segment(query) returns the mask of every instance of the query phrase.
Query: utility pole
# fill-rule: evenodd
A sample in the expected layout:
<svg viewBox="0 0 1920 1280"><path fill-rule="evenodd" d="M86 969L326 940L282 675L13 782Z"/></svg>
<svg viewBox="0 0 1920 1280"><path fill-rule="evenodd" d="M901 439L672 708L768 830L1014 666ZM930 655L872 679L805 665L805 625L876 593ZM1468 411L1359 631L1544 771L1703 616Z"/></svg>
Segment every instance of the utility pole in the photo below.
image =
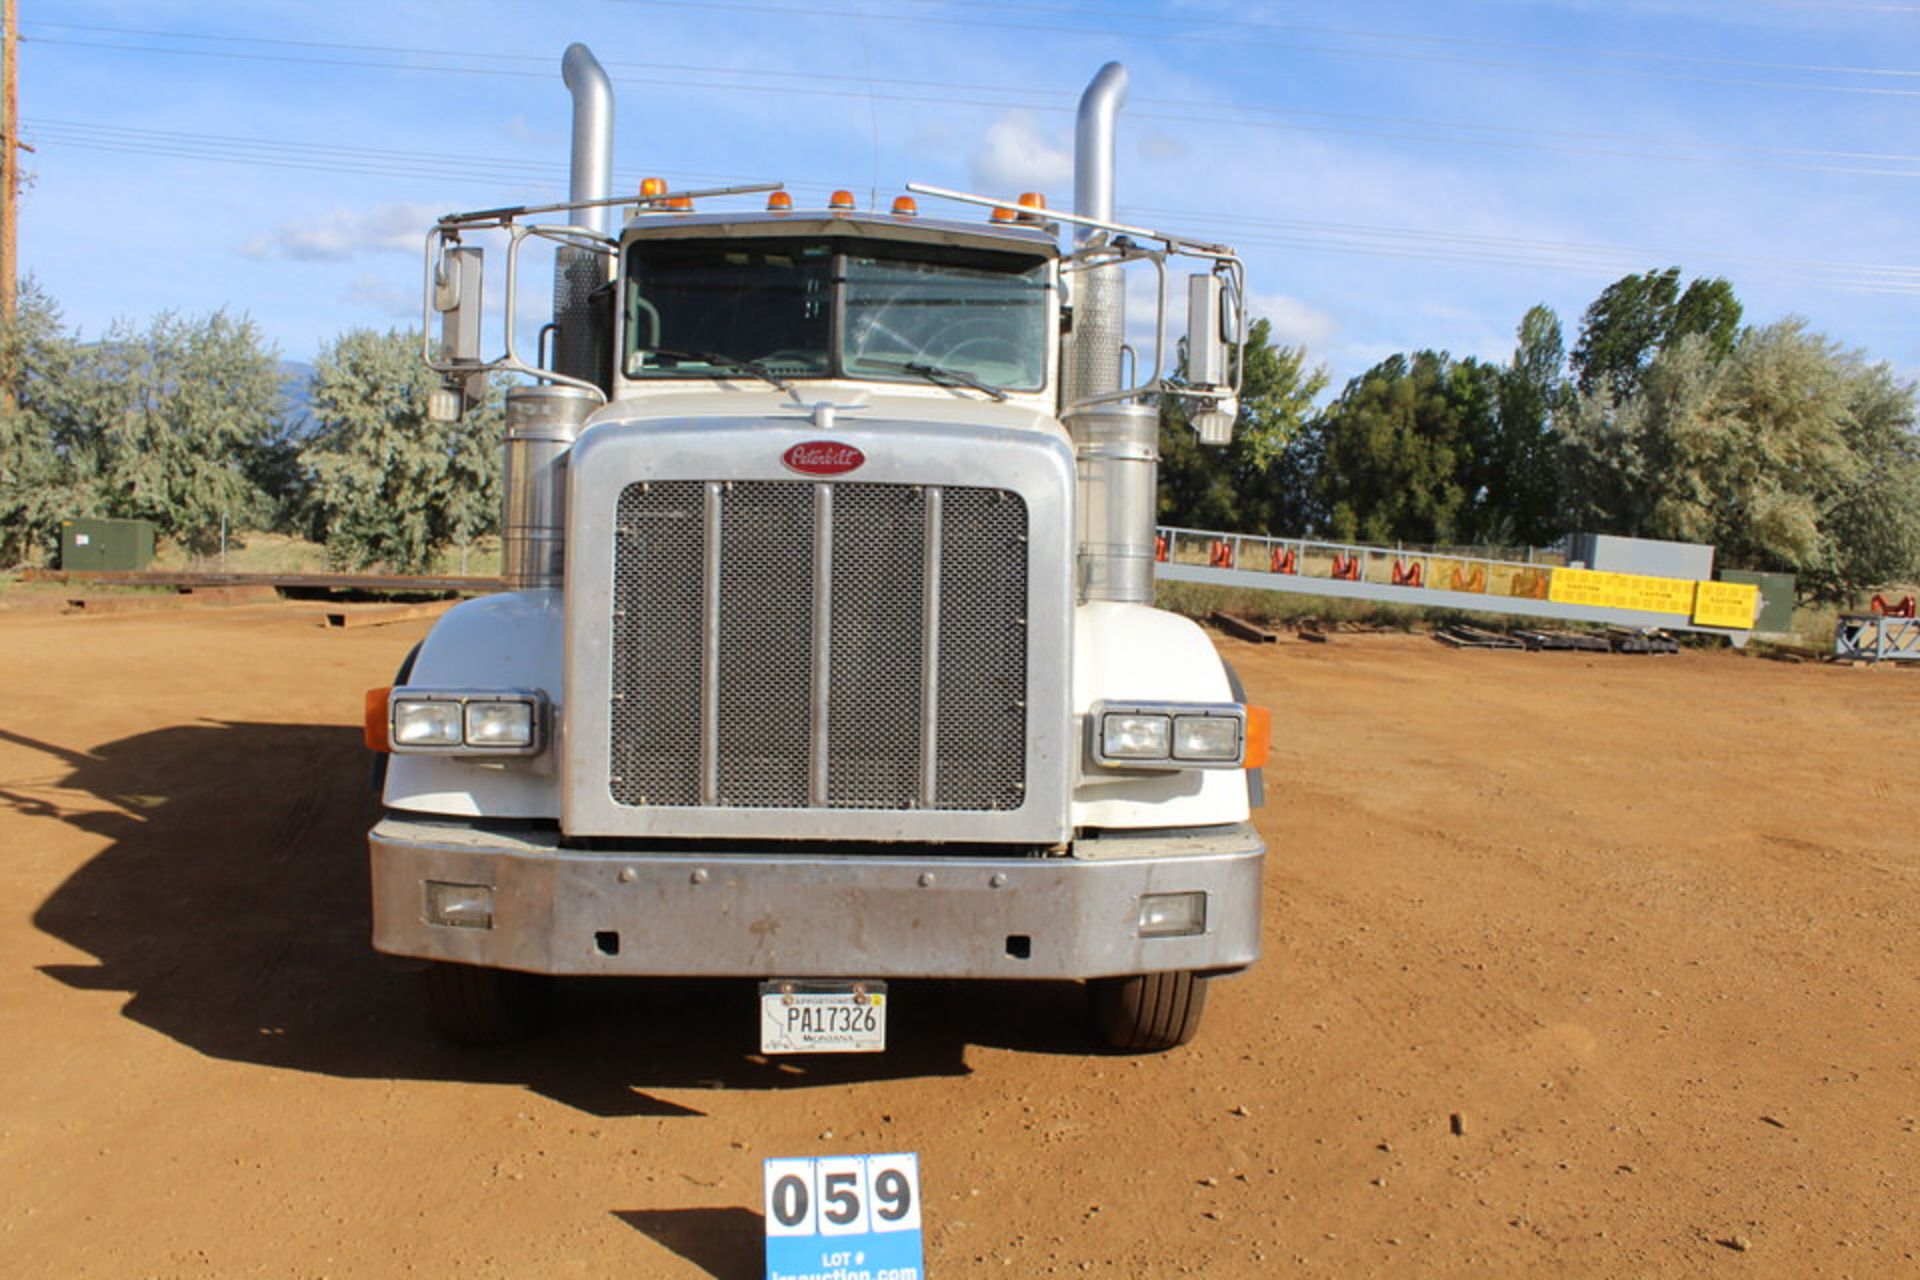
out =
<svg viewBox="0 0 1920 1280"><path fill-rule="evenodd" d="M0 0L0 22L4 22L4 32L0 34L0 107L0 323L12 323L16 313L17 269L18 137L17 50L18 0ZM4 391L11 394L10 384Z"/></svg>
<svg viewBox="0 0 1920 1280"><path fill-rule="evenodd" d="M17 32L18 16L17 0L0 0L0 21L5 27L0 33L0 327L10 327L16 317L17 284L18 156ZM17 407L15 373L10 360L0 360L0 413L11 415Z"/></svg>

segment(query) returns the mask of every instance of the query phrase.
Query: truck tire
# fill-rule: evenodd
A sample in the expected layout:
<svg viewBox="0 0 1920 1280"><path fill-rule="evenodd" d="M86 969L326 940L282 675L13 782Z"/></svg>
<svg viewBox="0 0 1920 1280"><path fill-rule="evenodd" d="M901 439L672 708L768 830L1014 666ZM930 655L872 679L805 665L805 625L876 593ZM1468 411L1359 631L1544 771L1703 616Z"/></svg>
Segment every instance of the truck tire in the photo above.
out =
<svg viewBox="0 0 1920 1280"><path fill-rule="evenodd" d="M528 1037L546 1021L551 985L549 978L539 975L434 961L422 972L422 988L427 1021L440 1036L456 1044L475 1046L499 1045Z"/></svg>
<svg viewBox="0 0 1920 1280"><path fill-rule="evenodd" d="M1166 1050L1189 1042L1197 1032L1204 1009L1208 977L1191 971L1171 971L1098 979L1088 983L1093 1024L1102 1041L1113 1049L1138 1052Z"/></svg>

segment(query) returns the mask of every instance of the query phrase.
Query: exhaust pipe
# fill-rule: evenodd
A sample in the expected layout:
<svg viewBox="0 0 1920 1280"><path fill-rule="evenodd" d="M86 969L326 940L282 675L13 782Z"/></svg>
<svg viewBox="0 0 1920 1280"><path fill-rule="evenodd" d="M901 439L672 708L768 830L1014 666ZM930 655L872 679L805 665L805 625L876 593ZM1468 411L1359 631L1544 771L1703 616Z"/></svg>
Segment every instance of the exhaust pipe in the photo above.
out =
<svg viewBox="0 0 1920 1280"><path fill-rule="evenodd" d="M569 200L583 202L569 211L569 222L611 237L614 211L609 206L585 207L584 202L609 198L611 189L614 112L611 83L597 59L583 43L570 44L561 61L562 77L573 98L570 182ZM555 254L552 367L559 374L604 385L608 373L600 356L603 336L595 331L589 296L608 279L608 259L587 249L563 246Z"/></svg>
<svg viewBox="0 0 1920 1280"><path fill-rule="evenodd" d="M567 460L574 438L601 398L581 387L551 383L511 388L506 395L503 473L502 577L507 588L517 590L558 588L563 584ZM561 61L562 78L573 98L569 201L582 202L569 211L569 222L611 238L614 209L585 203L610 197L614 111L611 84L599 62L584 44L569 45ZM609 278L606 256L581 248L562 246L555 258L553 371L597 383L605 376L600 366L607 338L595 328L590 297Z"/></svg>
<svg viewBox="0 0 1920 1280"><path fill-rule="evenodd" d="M1110 393L1120 387L1121 347L1125 337L1124 282L1120 267L1095 269L1078 274L1074 302L1074 328L1071 356L1066 374L1065 401L1067 407L1089 397ZM1112 222L1115 210L1115 156L1118 113L1124 102L1128 76L1122 64L1109 61L1094 77L1080 99L1076 127L1074 212L1080 215ZM1082 248L1106 238L1107 233L1087 226L1076 230L1076 243Z"/></svg>
<svg viewBox="0 0 1920 1280"><path fill-rule="evenodd" d="M1076 451L1076 580L1079 600L1151 603L1153 595L1154 535L1156 521L1158 411L1153 406L1112 400L1083 406L1089 398L1111 395L1122 388L1121 361L1126 334L1124 269L1108 265L1077 274L1072 343L1065 376L1064 419ZM1076 130L1075 213L1108 221L1114 220L1117 116L1125 96L1128 75L1120 63L1108 63L1096 74L1081 98ZM1076 237L1082 247L1105 237L1105 232L1082 227Z"/></svg>
<svg viewBox="0 0 1920 1280"><path fill-rule="evenodd" d="M580 203L611 197L614 105L610 80L595 56L586 45L576 42L568 47L562 58L562 77L573 98L572 139L569 199ZM570 220L576 225L588 226L603 235L611 234L613 209L605 205L595 208L573 208Z"/></svg>

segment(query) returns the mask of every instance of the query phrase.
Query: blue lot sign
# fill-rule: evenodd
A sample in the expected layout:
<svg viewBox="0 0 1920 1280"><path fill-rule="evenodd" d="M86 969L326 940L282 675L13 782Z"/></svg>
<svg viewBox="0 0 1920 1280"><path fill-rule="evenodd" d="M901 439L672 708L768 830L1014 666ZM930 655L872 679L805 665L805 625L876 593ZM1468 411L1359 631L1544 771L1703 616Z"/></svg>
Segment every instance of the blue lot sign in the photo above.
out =
<svg viewBox="0 0 1920 1280"><path fill-rule="evenodd" d="M767 1280L921 1280L924 1273L917 1155L909 1153L768 1159L764 1163L764 1198Z"/></svg>

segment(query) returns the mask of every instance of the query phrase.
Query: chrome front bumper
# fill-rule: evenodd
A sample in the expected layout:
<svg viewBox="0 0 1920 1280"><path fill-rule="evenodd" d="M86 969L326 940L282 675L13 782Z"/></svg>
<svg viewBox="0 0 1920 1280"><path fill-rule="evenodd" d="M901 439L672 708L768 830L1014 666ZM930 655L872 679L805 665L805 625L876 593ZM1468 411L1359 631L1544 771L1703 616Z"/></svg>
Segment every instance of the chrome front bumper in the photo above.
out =
<svg viewBox="0 0 1920 1280"><path fill-rule="evenodd" d="M1250 825L1115 834L1077 841L1070 856L1038 858L914 855L788 855L724 852L591 851L563 849L556 832L496 830L394 814L371 831L375 948L389 954L543 973L675 976L1068 979L1175 970L1228 971L1246 967L1258 957L1263 843ZM1205 932L1190 936L1141 937L1137 925L1142 894L1205 892ZM491 928L429 924L424 900L429 880L492 889Z"/></svg>

